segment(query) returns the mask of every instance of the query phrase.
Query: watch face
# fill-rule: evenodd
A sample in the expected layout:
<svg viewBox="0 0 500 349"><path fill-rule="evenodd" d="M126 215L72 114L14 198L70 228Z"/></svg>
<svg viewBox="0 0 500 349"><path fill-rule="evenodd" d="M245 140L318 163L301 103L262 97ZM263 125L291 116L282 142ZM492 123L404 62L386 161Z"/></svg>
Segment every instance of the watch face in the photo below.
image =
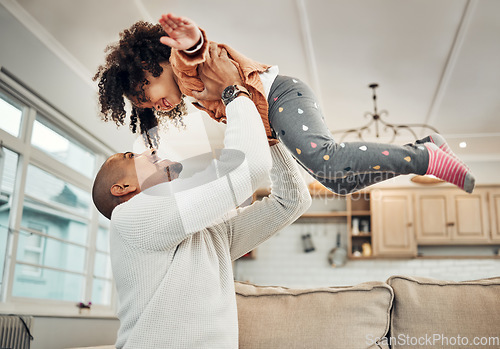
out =
<svg viewBox="0 0 500 349"><path fill-rule="evenodd" d="M235 86L233 85L226 87L224 91L223 92L223 99L227 99L232 97L234 95L235 91Z"/></svg>

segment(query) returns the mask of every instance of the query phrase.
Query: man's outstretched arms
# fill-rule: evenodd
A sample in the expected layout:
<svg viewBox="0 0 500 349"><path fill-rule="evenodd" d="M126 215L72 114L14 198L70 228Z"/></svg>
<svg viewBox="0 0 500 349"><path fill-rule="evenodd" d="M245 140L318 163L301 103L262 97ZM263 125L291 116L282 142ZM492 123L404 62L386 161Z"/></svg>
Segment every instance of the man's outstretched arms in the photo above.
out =
<svg viewBox="0 0 500 349"><path fill-rule="evenodd" d="M306 184L299 171L298 165L288 151L282 144L279 143L271 147L271 155L273 163L270 174L271 178L271 192L269 196L247 207L237 209L231 213L231 217L227 220L231 250L231 259L235 260L253 249L279 231L293 222L308 209L311 203L311 198Z"/></svg>

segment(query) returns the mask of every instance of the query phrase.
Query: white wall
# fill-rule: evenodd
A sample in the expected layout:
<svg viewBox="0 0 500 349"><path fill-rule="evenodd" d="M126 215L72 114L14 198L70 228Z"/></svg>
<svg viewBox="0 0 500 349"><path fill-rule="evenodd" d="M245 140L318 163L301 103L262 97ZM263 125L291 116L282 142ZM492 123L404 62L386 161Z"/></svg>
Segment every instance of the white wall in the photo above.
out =
<svg viewBox="0 0 500 349"><path fill-rule="evenodd" d="M80 319L70 318L64 319L49 317L35 317L32 330L31 332L34 338L31 345L31 349L59 349L89 346L108 345L114 345L116 338L116 333L119 326L119 321L112 319Z"/></svg>
<svg viewBox="0 0 500 349"><path fill-rule="evenodd" d="M401 275L430 277L445 280L468 280L500 276L500 259L396 259L348 261L345 266L338 268L333 268L328 265L327 257L329 252L336 244L336 235L339 231L344 234L344 239L342 243L345 247L345 225L337 224L326 224L298 223L286 228L257 248L257 258L253 260L238 260L235 264L235 280L247 281L261 285L277 285L295 288L302 288L326 286L346 286L368 281L386 281L389 276L397 274ZM310 233L316 250L309 253L303 253L301 235L305 233Z"/></svg>
<svg viewBox="0 0 500 349"><path fill-rule="evenodd" d="M486 161L482 161L478 159L474 160L475 159L465 159L468 165L476 177L476 184L500 184L500 159L490 159Z"/></svg>

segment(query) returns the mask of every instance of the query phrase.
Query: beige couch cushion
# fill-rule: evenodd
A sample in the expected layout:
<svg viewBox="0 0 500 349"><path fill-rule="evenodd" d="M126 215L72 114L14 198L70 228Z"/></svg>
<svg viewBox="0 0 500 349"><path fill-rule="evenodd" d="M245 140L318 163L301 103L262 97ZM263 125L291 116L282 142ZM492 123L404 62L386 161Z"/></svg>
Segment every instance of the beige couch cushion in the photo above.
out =
<svg viewBox="0 0 500 349"><path fill-rule="evenodd" d="M374 343L380 338L384 337L388 331L393 294L392 290L387 284L380 282L370 282L348 287L335 287L311 289L290 289L282 287L259 286L237 282L235 286L238 306L239 334L240 349L279 349L308 348L306 349L339 348L347 349L380 348Z"/></svg>
<svg viewBox="0 0 500 349"><path fill-rule="evenodd" d="M499 348L500 326L500 278L495 278L461 282L443 281L425 278L415 278L403 276L393 276L386 281L393 289L395 298L391 316L391 343L393 348ZM495 337L497 341L486 345L485 340L495 341ZM483 343L472 343L476 338Z"/></svg>
<svg viewBox="0 0 500 349"><path fill-rule="evenodd" d="M70 348L68 349L115 349L115 346L113 345L105 345L107 346L102 346L86 347Z"/></svg>

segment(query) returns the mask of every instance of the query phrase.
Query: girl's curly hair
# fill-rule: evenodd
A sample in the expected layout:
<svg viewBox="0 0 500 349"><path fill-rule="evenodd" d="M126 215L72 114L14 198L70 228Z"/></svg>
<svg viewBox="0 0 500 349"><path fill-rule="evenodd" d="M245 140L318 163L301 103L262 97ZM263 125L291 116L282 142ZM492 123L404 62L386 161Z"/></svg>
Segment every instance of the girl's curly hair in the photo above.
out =
<svg viewBox="0 0 500 349"><path fill-rule="evenodd" d="M145 71L149 72L155 77L159 77L163 70L159 63L169 61L172 49L168 46L160 43L160 38L166 34L160 25L139 21L134 24L129 28L120 33L120 38L119 42L106 47L107 54L105 64L101 65L93 78L94 82L98 80L100 110L104 121L114 121L118 127L125 124L126 113L125 108L125 98L147 101L143 87L149 83L145 76ZM170 112L157 113L152 109L133 106L130 118L130 128L133 133L139 131L144 134L150 146L153 145L148 131L158 126L160 120L166 117L174 121L176 125L183 125L182 116L186 111L184 97L181 103ZM153 136L153 142L157 144L157 136Z"/></svg>

